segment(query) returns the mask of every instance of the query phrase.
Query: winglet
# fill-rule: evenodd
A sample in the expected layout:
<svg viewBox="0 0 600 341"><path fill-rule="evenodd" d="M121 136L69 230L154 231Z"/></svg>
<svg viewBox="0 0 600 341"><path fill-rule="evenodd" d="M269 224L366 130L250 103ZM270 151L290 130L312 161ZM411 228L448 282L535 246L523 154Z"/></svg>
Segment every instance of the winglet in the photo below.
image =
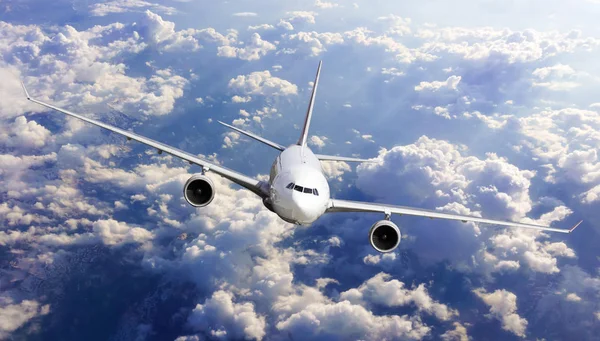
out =
<svg viewBox="0 0 600 341"><path fill-rule="evenodd" d="M21 80L22 87L25 93L27 99L30 100L31 98L23 82Z"/></svg>
<svg viewBox="0 0 600 341"><path fill-rule="evenodd" d="M580 221L570 229L569 230L568 232L570 233L574 231L583 221L582 219L581 221Z"/></svg>

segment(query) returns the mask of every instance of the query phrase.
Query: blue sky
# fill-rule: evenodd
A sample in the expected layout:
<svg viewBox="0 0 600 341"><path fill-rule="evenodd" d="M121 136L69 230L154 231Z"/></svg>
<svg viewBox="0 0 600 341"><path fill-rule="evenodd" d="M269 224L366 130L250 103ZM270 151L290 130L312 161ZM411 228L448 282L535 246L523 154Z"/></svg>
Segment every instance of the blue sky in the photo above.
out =
<svg viewBox="0 0 600 341"><path fill-rule="evenodd" d="M197 1L56 1L51 4L39 1L0 1L0 265L0 339L178 340L247 339L265 340L302 339L452 340L591 339L600 331L600 275L598 271L598 206L600 202L600 102L598 98L600 29L596 23L600 10L598 1L428 1L399 3L390 1L231 1L216 3ZM277 152L217 125L219 119L286 145L297 140L319 59L324 61L311 130L311 148L321 153L377 158L374 164L323 163L335 198L383 202L550 225L566 228L583 219L582 227L569 236L408 217L394 217L404 236L397 252L380 256L368 245L368 228L382 217L377 214L331 214L305 228L287 224L263 207L258 197L214 175L218 195L210 206L196 210L185 203L181 187L198 169L124 139L51 112L24 99L18 79L23 79L34 96L198 154L252 176L264 177Z"/></svg>

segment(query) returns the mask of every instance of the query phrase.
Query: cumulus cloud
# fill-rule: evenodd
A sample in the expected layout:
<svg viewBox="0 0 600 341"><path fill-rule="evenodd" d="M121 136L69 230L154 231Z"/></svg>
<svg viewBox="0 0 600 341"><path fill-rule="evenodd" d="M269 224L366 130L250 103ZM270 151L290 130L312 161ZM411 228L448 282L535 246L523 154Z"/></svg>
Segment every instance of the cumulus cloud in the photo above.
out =
<svg viewBox="0 0 600 341"><path fill-rule="evenodd" d="M237 58L250 61L257 60L266 55L270 51L272 51L276 49L275 45L267 41L261 39L260 35L257 33L253 33L250 40L250 43L244 47L241 48L233 46L222 46L218 47L218 51L217 55L230 58Z"/></svg>
<svg viewBox="0 0 600 341"><path fill-rule="evenodd" d="M377 316L360 305L352 305L348 300L337 303L325 304L311 304L300 312L292 315L286 320L279 322L276 326L279 330L288 331L295 335L301 335L312 338L319 335L342 338L352 335L359 338L394 339L398 338L421 339L430 332L430 328L422 324L418 318L409 318L405 316Z"/></svg>
<svg viewBox="0 0 600 341"><path fill-rule="evenodd" d="M452 90L456 91L457 87L461 80L461 76L453 75L449 77L444 81L437 81L429 82L423 81L418 85L414 87L415 91L430 91L434 92L443 89Z"/></svg>
<svg viewBox="0 0 600 341"><path fill-rule="evenodd" d="M391 307L401 306L413 304L419 309L435 316L442 321L448 320L458 313L445 305L435 301L430 297L424 284L421 284L412 290L404 288L404 283L395 279L392 279L390 275L385 273L379 273L364 283L356 289L351 289L340 294L340 300L347 300L353 303L360 304L371 303Z"/></svg>
<svg viewBox="0 0 600 341"><path fill-rule="evenodd" d="M94 233L98 235L105 244L109 245L113 245L131 243L142 243L150 240L154 237L151 232L142 228L128 226L128 224L111 219L106 220L98 220L92 224Z"/></svg>
<svg viewBox="0 0 600 341"><path fill-rule="evenodd" d="M28 121L24 116L20 116L15 119L13 123L6 127L0 126L0 142L10 147L22 148L24 149L39 148L44 146L50 137L50 131L36 122L34 121Z"/></svg>
<svg viewBox="0 0 600 341"><path fill-rule="evenodd" d="M166 51L183 50L194 51L200 48L197 40L194 36L197 31L193 29L178 31L175 30L175 23L173 22L163 20L161 16L152 12L148 9L140 23L141 33L150 43L163 47Z"/></svg>
<svg viewBox="0 0 600 341"><path fill-rule="evenodd" d="M50 312L50 305L40 305L37 301L29 300L24 300L18 303L14 302L10 297L0 297L0 339L8 339L11 333L23 325L30 320L38 316L45 315Z"/></svg>
<svg viewBox="0 0 600 341"><path fill-rule="evenodd" d="M343 174L352 170L348 163L344 162L335 162L329 161L327 162L322 162L321 164L324 174L330 179L334 179L338 181L343 181Z"/></svg>
<svg viewBox="0 0 600 341"><path fill-rule="evenodd" d="M365 193L385 203L400 203L407 200L414 206L422 206L426 203L441 210L462 214L515 220L532 221L524 218L532 208L532 201L529 194L529 187L536 172L520 169L494 154L488 154L486 160L463 155L466 148L423 136L414 144L381 150L377 162L357 166L357 187ZM417 237L412 245L415 250L423 250L422 256L433 260L450 259L459 267L465 267L483 272L506 271L517 269L524 263L533 271L553 273L558 271L556 257L571 257L575 255L566 245L543 243L539 240L540 234L536 231L520 229L499 230L488 226L481 228L474 224L446 223L459 225L451 229L444 229L423 220L423 225L411 232ZM538 218L541 223L546 224L563 219L572 212L562 205Z"/></svg>
<svg viewBox="0 0 600 341"><path fill-rule="evenodd" d="M182 48L195 48L197 42L190 35L181 31L174 31L174 24L163 20L157 14L147 11L140 25L126 25L118 23L102 26L95 26L84 31L78 31L70 26L59 27L56 31L44 31L35 25L23 26L1 23L5 33L0 39L0 52L5 63L20 64L21 76L29 87L29 92L36 97L54 102L61 106L85 106L88 111L107 111L107 106L125 113L153 115L164 115L172 110L175 100L183 95L183 87L187 84L187 80L168 69L158 70L148 78L127 76L125 65L119 61L123 55L140 52L150 44L154 44L159 48L167 50ZM9 92L9 97L2 96L0 107L4 117L14 117L29 111L38 111L46 110L38 105L25 104L23 95ZM18 75L11 75L9 85L18 85ZM13 96L18 100L14 104L5 103L10 101ZM35 60L44 60L42 64L32 62ZM139 26L141 33L136 32Z"/></svg>
<svg viewBox="0 0 600 341"><path fill-rule="evenodd" d="M517 299L516 295L503 289L497 290L492 293L487 293L483 288L472 291L490 307L490 314L494 317L502 322L502 328L513 333L518 336L525 337L525 333L528 323L526 319L520 317L517 312Z"/></svg>
<svg viewBox="0 0 600 341"><path fill-rule="evenodd" d="M454 322L453 324L455 328L453 330L449 330L445 332L445 333L441 335L441 339L444 341L469 341L470 339L467 333L467 329L462 324L458 322Z"/></svg>
<svg viewBox="0 0 600 341"><path fill-rule="evenodd" d="M170 15L174 14L177 12L175 8L141 0L112 0L114 1L109 1L90 5L90 13L94 16L105 16L114 13L121 13L139 11L147 8Z"/></svg>
<svg viewBox="0 0 600 341"><path fill-rule="evenodd" d="M232 294L226 291L221 290L213 293L212 297L207 299L204 304L198 304L191 313L188 318L188 324L193 329L197 331L204 331L214 336L239 339L240 338L249 339L262 340L266 333L265 329L266 325L265 318L256 314L253 303L249 302L238 303L234 302L234 298Z"/></svg>
<svg viewBox="0 0 600 341"><path fill-rule="evenodd" d="M235 91L244 95L282 96L293 95L297 94L298 89L296 85L291 83L288 81L271 75L270 71L266 70L264 71L257 71L247 75L240 75L230 80L228 86Z"/></svg>
<svg viewBox="0 0 600 341"><path fill-rule="evenodd" d="M309 140L309 144L313 145L320 149L325 146L325 142L329 139L328 138L324 136L320 136L312 135Z"/></svg>

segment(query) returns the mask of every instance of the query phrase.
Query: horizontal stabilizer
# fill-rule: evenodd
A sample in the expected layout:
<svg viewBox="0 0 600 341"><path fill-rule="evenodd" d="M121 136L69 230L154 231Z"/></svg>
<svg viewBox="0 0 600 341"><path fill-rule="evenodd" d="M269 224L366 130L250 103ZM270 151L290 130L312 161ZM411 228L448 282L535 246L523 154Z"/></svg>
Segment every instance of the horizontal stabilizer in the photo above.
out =
<svg viewBox="0 0 600 341"><path fill-rule="evenodd" d="M372 163L376 162L376 159L364 159L348 157L336 156L327 155L315 154L315 155L319 160L324 161L333 161L354 162L368 162Z"/></svg>
<svg viewBox="0 0 600 341"><path fill-rule="evenodd" d="M285 147L281 145L274 142L268 140L252 133L244 131L238 128L222 122L220 121L217 122L229 128L238 132L254 139L272 147L281 151L282 151L286 148Z"/></svg>

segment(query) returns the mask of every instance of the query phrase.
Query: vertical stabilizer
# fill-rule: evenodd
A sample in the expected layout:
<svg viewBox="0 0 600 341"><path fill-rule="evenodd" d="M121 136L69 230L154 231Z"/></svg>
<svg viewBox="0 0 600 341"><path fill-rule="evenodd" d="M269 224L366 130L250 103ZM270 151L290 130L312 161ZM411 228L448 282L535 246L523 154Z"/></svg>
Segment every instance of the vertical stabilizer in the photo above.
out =
<svg viewBox="0 0 600 341"><path fill-rule="evenodd" d="M301 136L297 144L302 146L302 155L304 155L304 147L306 146L308 137L309 128L311 120L314 103L315 98L321 69L322 61L320 61L318 67L316 75L308 108L304 124L302 131Z"/></svg>

